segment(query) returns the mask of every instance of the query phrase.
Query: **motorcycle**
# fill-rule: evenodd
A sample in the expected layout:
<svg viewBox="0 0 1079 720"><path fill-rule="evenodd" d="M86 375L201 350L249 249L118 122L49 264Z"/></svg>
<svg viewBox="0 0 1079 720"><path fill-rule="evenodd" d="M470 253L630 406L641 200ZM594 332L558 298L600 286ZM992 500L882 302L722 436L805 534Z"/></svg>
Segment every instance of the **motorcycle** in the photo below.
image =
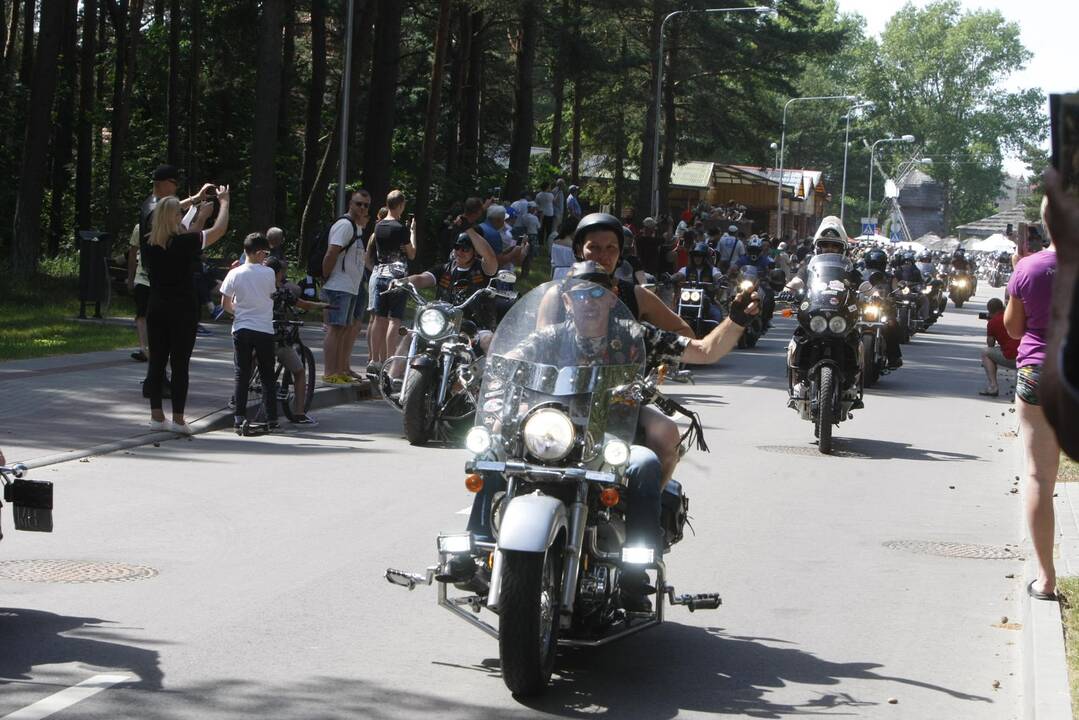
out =
<svg viewBox="0 0 1079 720"><path fill-rule="evenodd" d="M900 334L900 343L909 343L913 335L921 329L922 320L920 312L920 306L922 291L922 285L900 280L897 288L892 293L892 298L896 306L895 312Z"/></svg>
<svg viewBox="0 0 1079 720"><path fill-rule="evenodd" d="M969 273L965 272L959 272L952 275L949 282L949 295L954 305L957 309L962 308L963 304L970 298L973 293L973 280Z"/></svg>
<svg viewBox="0 0 1079 720"><path fill-rule="evenodd" d="M798 326L789 344L787 353L789 397L788 406L797 411L802 419L813 422L820 452L827 455L832 451L832 427L851 417L850 410L862 408L861 332L857 324L861 317L856 290L849 287L846 280L852 268L849 260L837 254L815 255L808 264L805 287L797 307ZM795 314L791 307L783 312L786 317Z"/></svg>
<svg viewBox="0 0 1079 720"><path fill-rule="evenodd" d="M568 314L560 282L537 286L511 309L497 330L488 355L475 426L467 433L466 446L474 457L466 463L465 487L479 496L473 510L488 519L493 539L479 532L438 535L438 563L417 574L387 568L385 579L410 590L421 584L430 585L439 572L438 604L497 640L503 681L516 696L542 693L549 681L559 648L600 646L662 623L666 604L713 610L722 603L717 593L677 596L667 581L662 552L627 540L627 474L641 406L649 400L666 413L688 412L659 393L664 367L644 375L645 351L641 328L624 305L604 287L583 282L573 290L582 294ZM661 524L665 549L681 541L688 514L688 499L674 479L663 490ZM640 577L642 570L655 572L656 603L654 609L626 608L621 589L625 572ZM607 332L599 346L581 344L575 328L606 322ZM472 571L468 581L445 582L440 575L455 563ZM498 615L497 627L482 616L485 610ZM682 438L683 452L692 441L692 431ZM600 313L603 307L610 309L605 322Z"/></svg>
<svg viewBox="0 0 1079 720"><path fill-rule="evenodd" d="M27 479L28 469L24 464L14 464L10 466L0 466L0 479L3 485L3 500L11 505L15 529L19 531L52 532L53 528L52 510L53 506L53 486L51 482Z"/></svg>
<svg viewBox="0 0 1079 720"><path fill-rule="evenodd" d="M751 318L737 342L737 348L742 349L753 349L765 332L765 327L761 312ZM760 281L757 268L749 265L742 267L738 274L737 287L739 292L752 289L759 286ZM729 315L729 305L735 293L727 293L725 310Z"/></svg>
<svg viewBox="0 0 1079 720"><path fill-rule="evenodd" d="M727 294L727 286L725 280L717 284L699 280L688 279L682 283L677 296L677 305L676 312L691 327L698 338L702 337L715 328L717 324L710 314L713 301L719 303L722 308Z"/></svg>
<svg viewBox="0 0 1079 720"><path fill-rule="evenodd" d="M886 340L884 336L884 328L894 310L894 304L888 299L886 291L875 289L863 302L861 308L861 319L858 324L861 331L862 366L864 370L864 387L873 387L882 376L890 372L888 364Z"/></svg>
<svg viewBox="0 0 1079 720"><path fill-rule="evenodd" d="M463 318L468 307L483 298L493 297L511 300L517 296L514 292L495 289L495 282L513 283L516 279L512 273L502 271L492 280L490 285L475 292L458 304L437 300L429 303L407 280L394 280L383 294L402 291L408 293L417 306L413 329L402 329L402 336L410 339L406 354L389 357L381 368L379 380L384 400L403 414L403 427L407 440L414 445L422 445L432 439L447 439L453 427L471 423L476 407L475 401L480 371L473 343L476 333L475 325Z"/></svg>
<svg viewBox="0 0 1079 720"><path fill-rule="evenodd" d="M990 270L988 280L990 286L996 288L1004 286L1009 282L1011 275L1011 266L996 265Z"/></svg>

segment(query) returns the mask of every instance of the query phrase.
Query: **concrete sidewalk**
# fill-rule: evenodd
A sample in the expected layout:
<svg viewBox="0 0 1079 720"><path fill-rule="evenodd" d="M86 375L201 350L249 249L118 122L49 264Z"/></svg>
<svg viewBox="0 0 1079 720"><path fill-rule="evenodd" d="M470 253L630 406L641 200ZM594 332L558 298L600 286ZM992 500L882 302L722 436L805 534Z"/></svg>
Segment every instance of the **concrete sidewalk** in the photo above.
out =
<svg viewBox="0 0 1079 720"><path fill-rule="evenodd" d="M9 462L25 462L148 435L149 403L141 395L141 384L148 365L129 358L133 348L0 363L0 446ZM214 421L227 416L227 403L233 392L233 351L229 324L203 323L213 334L198 337L192 358L189 394L185 413L189 423L200 421L195 430L210 428ZM302 329L303 342L311 348L316 360L316 407L357 399L357 391L346 386L324 386L321 382L323 332L316 318ZM362 372L367 363L366 339L361 338L354 349L353 368ZM164 401L166 416L170 413L169 400Z"/></svg>

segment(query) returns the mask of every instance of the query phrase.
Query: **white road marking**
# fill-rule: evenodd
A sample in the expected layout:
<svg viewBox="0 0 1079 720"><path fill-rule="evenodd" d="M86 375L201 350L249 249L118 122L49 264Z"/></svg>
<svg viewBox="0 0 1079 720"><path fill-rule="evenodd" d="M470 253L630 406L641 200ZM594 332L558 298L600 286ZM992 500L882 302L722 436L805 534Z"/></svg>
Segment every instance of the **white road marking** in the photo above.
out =
<svg viewBox="0 0 1079 720"><path fill-rule="evenodd" d="M763 380L767 379L767 376L760 375L752 377L746 380L741 384L745 385L753 385Z"/></svg>
<svg viewBox="0 0 1079 720"><path fill-rule="evenodd" d="M67 688L1 718L0 720L40 720L51 716L116 684L138 680L137 676L130 673L116 673L95 675L74 686Z"/></svg>
<svg viewBox="0 0 1079 720"><path fill-rule="evenodd" d="M455 514L460 515L469 515L472 510L472 505L470 505L456 512ZM0 718L0 720L5 720L1 718Z"/></svg>

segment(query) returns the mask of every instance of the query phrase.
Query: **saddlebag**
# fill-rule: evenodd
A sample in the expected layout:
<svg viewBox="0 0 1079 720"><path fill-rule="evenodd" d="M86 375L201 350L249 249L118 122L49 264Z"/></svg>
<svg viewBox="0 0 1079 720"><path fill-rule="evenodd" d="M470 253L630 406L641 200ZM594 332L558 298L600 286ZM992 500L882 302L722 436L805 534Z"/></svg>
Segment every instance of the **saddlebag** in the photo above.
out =
<svg viewBox="0 0 1079 720"><path fill-rule="evenodd" d="M665 547L669 548L678 542L683 538L684 528L688 518L688 497L682 492L682 487L678 481L673 479L668 482L663 491L661 499L661 526L663 530Z"/></svg>

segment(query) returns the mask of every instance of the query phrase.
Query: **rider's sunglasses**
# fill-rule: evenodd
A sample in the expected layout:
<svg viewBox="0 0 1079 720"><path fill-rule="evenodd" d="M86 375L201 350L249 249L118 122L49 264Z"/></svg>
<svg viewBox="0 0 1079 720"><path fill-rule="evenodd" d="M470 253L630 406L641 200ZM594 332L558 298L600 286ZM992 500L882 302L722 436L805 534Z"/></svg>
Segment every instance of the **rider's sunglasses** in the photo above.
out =
<svg viewBox="0 0 1079 720"><path fill-rule="evenodd" d="M598 299L604 296L608 290L598 286L585 289L570 290L568 294L573 302L584 302L590 299Z"/></svg>

